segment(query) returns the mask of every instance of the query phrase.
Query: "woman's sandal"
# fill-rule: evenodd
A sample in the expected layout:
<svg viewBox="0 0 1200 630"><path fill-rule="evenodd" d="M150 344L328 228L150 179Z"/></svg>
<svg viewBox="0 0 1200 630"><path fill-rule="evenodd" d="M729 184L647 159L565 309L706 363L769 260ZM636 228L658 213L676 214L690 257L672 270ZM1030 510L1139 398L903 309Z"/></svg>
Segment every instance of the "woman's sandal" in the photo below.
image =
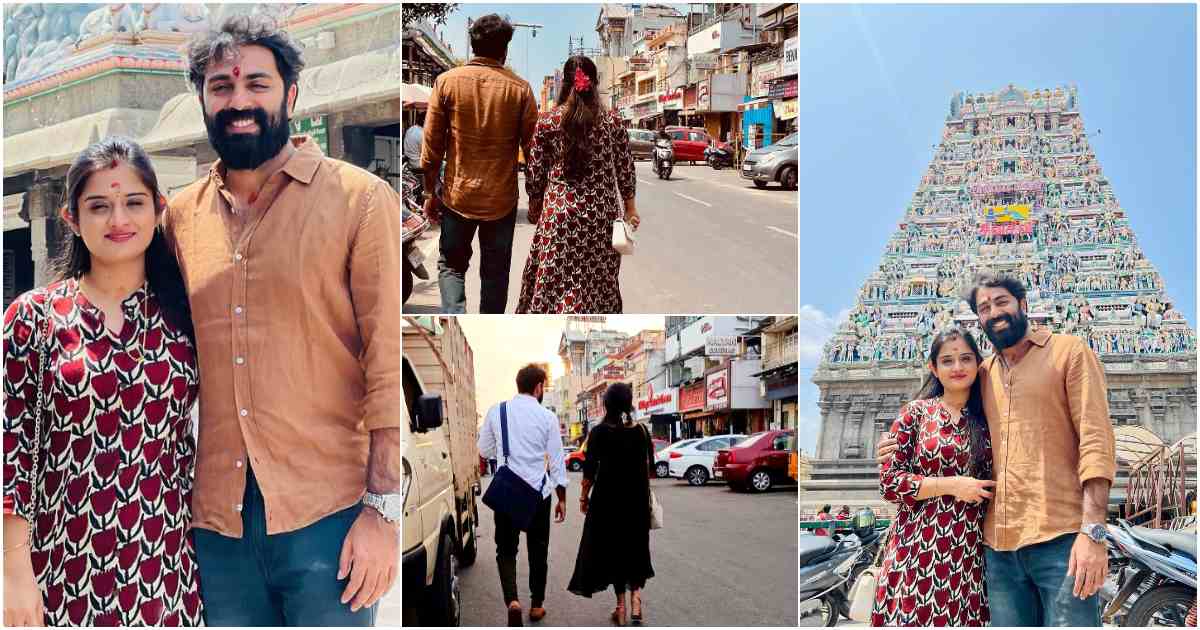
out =
<svg viewBox="0 0 1200 630"><path fill-rule="evenodd" d="M640 626L643 618L642 601L640 592L631 593L630 600L630 618L632 625ZM634 607L636 601L636 610Z"/></svg>
<svg viewBox="0 0 1200 630"><path fill-rule="evenodd" d="M611 618L615 625L620 626L626 626L626 608L624 604L618 604L612 613Z"/></svg>

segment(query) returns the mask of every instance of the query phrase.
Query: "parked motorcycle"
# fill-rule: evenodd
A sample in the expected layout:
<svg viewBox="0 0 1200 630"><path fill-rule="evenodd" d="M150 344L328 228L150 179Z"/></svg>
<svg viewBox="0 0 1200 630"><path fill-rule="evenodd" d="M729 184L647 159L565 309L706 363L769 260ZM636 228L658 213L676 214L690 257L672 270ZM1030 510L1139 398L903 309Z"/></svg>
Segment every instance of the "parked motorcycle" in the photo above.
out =
<svg viewBox="0 0 1200 630"><path fill-rule="evenodd" d="M669 180L675 158L672 141L660 138L655 140L655 146L652 167L654 172L658 175L660 179Z"/></svg>
<svg viewBox="0 0 1200 630"><path fill-rule="evenodd" d="M424 255L416 245L417 240L429 227L429 223L422 212L418 209L414 211L410 204L410 200L406 198L402 207L402 303L406 303L414 288L414 276L423 280L429 280L429 274L424 265Z"/></svg>
<svg viewBox="0 0 1200 630"><path fill-rule="evenodd" d="M1108 524L1108 538L1111 574L1099 593L1105 605L1102 619L1105 623L1128 627L1164 626L1174 627L1196 626L1196 536L1194 532L1182 532L1133 526L1123 519L1114 524Z"/></svg>
<svg viewBox="0 0 1200 630"><path fill-rule="evenodd" d="M830 537L811 535L801 536L799 542L799 598L801 610L814 604L819 606L822 625L828 627L836 626L842 616L846 616L849 611L848 592L853 583L854 568L861 564L863 556L868 552L858 535L853 532Z"/></svg>
<svg viewBox="0 0 1200 630"><path fill-rule="evenodd" d="M707 164L713 169L718 170L724 167L734 167L734 158L732 146L726 143L721 144L711 145L705 149L704 153Z"/></svg>

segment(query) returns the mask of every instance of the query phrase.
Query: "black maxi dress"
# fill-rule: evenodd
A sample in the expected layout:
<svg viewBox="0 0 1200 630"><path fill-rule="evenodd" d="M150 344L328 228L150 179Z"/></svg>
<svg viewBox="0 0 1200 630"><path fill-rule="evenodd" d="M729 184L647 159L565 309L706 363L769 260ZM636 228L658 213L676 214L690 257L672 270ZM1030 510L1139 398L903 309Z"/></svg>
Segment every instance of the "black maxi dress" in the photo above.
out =
<svg viewBox="0 0 1200 630"><path fill-rule="evenodd" d="M593 483L574 571L568 586L569 592L586 597L615 585L622 591L643 586L648 579L654 576L649 549L650 512L649 507L649 475L653 458L653 446L644 428L639 425L615 425L601 422L588 436L583 471L584 477Z"/></svg>

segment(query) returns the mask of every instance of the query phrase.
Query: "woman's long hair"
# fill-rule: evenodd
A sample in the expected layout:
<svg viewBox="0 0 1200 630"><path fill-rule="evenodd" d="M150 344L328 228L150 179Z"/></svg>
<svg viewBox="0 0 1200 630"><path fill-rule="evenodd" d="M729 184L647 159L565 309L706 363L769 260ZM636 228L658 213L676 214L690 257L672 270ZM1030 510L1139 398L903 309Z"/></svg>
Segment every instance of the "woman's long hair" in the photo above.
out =
<svg viewBox="0 0 1200 630"><path fill-rule="evenodd" d="M78 225L80 214L79 199L92 173L115 167L119 163L125 163L135 171L143 184L151 191L156 217L160 217L166 206L166 201L159 188L156 174L148 156L142 147L132 140L118 136L111 136L86 147L72 164L68 172L65 205L68 214ZM194 331L185 286L177 260L168 246L160 223L158 223L145 254L144 264L148 284L157 297L165 320L185 332L194 342ZM80 235L73 234L53 263L59 280L79 278L91 269L91 255Z"/></svg>
<svg viewBox="0 0 1200 630"><path fill-rule="evenodd" d="M987 433L986 415L983 409L981 387L981 380L977 377L971 386L966 406L968 426L970 461L969 468L971 476L978 478L986 468L988 456L984 447ZM929 362L935 365L940 351L944 344L955 339L963 339L974 355L978 365L982 365L983 357L973 336L959 327L952 327L943 330L934 337L929 354ZM946 389L931 369L925 379L915 399L922 400L932 399L943 395Z"/></svg>
<svg viewBox="0 0 1200 630"><path fill-rule="evenodd" d="M590 58L582 55L575 55L568 58L563 67L562 81L556 104L563 107L562 123L565 151L564 161L566 178L571 181L578 181L586 170L592 146L591 132L601 112L601 105L598 94L598 78L596 66ZM576 89L576 73L578 69L586 79L587 89Z"/></svg>
<svg viewBox="0 0 1200 630"><path fill-rule="evenodd" d="M603 402L605 410L604 422L614 426L620 426L626 417L632 418L633 406L633 394L631 386L626 383L614 383L607 388L603 396Z"/></svg>

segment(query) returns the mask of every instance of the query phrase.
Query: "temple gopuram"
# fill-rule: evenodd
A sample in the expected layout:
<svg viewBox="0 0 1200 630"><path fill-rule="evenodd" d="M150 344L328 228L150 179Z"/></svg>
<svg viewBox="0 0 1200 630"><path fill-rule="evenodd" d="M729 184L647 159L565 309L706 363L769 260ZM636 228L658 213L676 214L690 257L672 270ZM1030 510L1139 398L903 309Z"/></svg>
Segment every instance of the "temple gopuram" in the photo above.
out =
<svg viewBox="0 0 1200 630"><path fill-rule="evenodd" d="M1139 246L1126 215L1088 142L1075 87L1027 91L1010 85L994 94L954 94L936 152L883 254L878 268L863 283L856 305L825 346L812 382L820 388L821 425L811 479L803 484L805 506L827 503L885 506L878 494L874 448L903 405L915 395L925 374L926 354L936 331L953 324L972 331L985 356L993 349L962 296L976 273L989 270L1013 275L1026 284L1031 324L1082 337L1099 356L1106 370L1111 419L1117 430L1120 450L1123 435L1139 435L1169 446L1196 431L1196 335L1167 292L1161 275ZM1120 502L1125 478L1119 478L1111 501Z"/></svg>

